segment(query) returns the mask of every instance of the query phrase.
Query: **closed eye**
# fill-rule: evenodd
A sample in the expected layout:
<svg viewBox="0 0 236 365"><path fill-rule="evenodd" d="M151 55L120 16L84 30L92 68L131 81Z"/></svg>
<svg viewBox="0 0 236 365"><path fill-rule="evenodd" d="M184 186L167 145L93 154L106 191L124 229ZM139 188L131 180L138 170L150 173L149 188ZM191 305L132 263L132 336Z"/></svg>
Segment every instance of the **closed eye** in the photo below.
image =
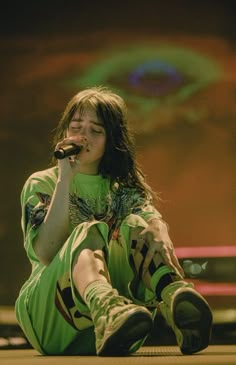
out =
<svg viewBox="0 0 236 365"><path fill-rule="evenodd" d="M101 130L92 129L91 132L97 134L101 134L104 132Z"/></svg>
<svg viewBox="0 0 236 365"><path fill-rule="evenodd" d="M77 131L81 129L81 127L71 127L70 129L73 131Z"/></svg>

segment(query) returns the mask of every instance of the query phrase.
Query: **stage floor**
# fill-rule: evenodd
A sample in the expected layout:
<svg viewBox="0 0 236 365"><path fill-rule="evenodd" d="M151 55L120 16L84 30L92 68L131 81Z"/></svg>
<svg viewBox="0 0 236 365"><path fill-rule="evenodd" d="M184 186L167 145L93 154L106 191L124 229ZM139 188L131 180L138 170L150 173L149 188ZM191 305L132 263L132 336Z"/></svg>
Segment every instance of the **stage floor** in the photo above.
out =
<svg viewBox="0 0 236 365"><path fill-rule="evenodd" d="M205 350L197 354L189 356L182 355L177 346L144 346L134 355L127 357L112 357L81 356L43 356L34 350L30 349L14 350L0 350L0 365L63 365L65 364L72 365L104 365L108 364L117 365L144 365L146 364L151 365L172 365L185 365L202 365L206 364L211 365L236 365L236 345L215 345L217 346L212 345Z"/></svg>

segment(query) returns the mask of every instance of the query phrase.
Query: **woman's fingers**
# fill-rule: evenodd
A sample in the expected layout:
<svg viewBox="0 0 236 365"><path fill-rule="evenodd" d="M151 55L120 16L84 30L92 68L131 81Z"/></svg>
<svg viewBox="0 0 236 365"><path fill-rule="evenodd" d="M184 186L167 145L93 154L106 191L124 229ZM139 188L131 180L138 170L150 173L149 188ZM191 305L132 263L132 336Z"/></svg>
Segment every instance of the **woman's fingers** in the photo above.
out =
<svg viewBox="0 0 236 365"><path fill-rule="evenodd" d="M178 259L174 251L174 249L171 254L172 258L172 261L174 265L175 266L182 277L183 279L185 275L185 274L183 269L180 264Z"/></svg>
<svg viewBox="0 0 236 365"><path fill-rule="evenodd" d="M177 274L181 278L183 278L183 271L176 257L176 256L173 255L173 251L169 251L168 249L162 249L161 251L161 255L163 260L165 264Z"/></svg>
<svg viewBox="0 0 236 365"><path fill-rule="evenodd" d="M140 239L143 239L145 242L148 250L145 256L143 267L143 273L147 272L149 266L156 255L159 255L160 261L161 261L177 274L180 278L184 278L184 272L182 268L179 263L177 256L175 255L174 248L173 244L168 234L168 230L160 230L159 227L153 227L148 226L142 230L139 235Z"/></svg>
<svg viewBox="0 0 236 365"><path fill-rule="evenodd" d="M143 275L145 275L145 274L148 270L149 266L151 263L151 262L156 254L156 251L152 249L149 248L146 254L146 256L144 260L143 267Z"/></svg>
<svg viewBox="0 0 236 365"><path fill-rule="evenodd" d="M155 242L155 241L148 245L148 250L144 261L143 268L143 273L145 274L148 269L151 262L157 254L159 255L163 263L166 265L181 278L185 275L182 268L181 267L172 247L166 247L163 241Z"/></svg>

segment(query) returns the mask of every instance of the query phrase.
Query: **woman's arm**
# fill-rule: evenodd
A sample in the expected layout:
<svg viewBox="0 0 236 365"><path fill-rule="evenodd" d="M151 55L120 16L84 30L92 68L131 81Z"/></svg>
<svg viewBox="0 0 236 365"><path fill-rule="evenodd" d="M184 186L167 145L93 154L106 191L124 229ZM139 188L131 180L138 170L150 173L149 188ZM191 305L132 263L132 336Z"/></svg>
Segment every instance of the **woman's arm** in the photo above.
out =
<svg viewBox="0 0 236 365"><path fill-rule="evenodd" d="M48 265L60 249L68 236L69 220L69 191L70 181L67 179L61 179L59 176L49 208L44 220L39 228L38 234L35 238L33 242L33 247L36 254L38 258L43 264Z"/></svg>
<svg viewBox="0 0 236 365"><path fill-rule="evenodd" d="M69 235L69 195L70 183L73 177L79 170L79 162L75 157L70 159L66 158L58 161L58 179L56 185L48 211L43 222L39 228L38 234L33 243L34 250L39 260L45 265L49 265L62 246ZM59 148L65 144L70 143L88 143L81 137L68 137L57 144L56 148Z"/></svg>
<svg viewBox="0 0 236 365"><path fill-rule="evenodd" d="M164 263L169 267L181 277L184 277L184 272L180 265L177 257L174 250L174 247L169 235L167 223L160 219L153 217L147 221L148 225L140 234L140 237L144 239L148 246L148 250L143 267L143 272L147 271L151 261L156 253L159 253L162 258Z"/></svg>
<svg viewBox="0 0 236 365"><path fill-rule="evenodd" d="M33 242L33 246L35 253L40 261L45 265L49 265L62 246L69 235L69 195L70 183L73 177L78 171L79 166L76 160L70 160L67 158L58 161L58 179L56 185L48 211L39 229L38 233ZM58 148L65 140L57 144Z"/></svg>

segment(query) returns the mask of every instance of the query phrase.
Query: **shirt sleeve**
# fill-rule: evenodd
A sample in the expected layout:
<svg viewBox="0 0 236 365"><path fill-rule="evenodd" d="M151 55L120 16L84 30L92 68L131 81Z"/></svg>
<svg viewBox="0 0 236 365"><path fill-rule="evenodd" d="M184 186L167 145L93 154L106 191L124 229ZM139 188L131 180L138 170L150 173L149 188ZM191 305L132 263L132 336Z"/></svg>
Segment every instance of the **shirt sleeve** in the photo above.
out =
<svg viewBox="0 0 236 365"><path fill-rule="evenodd" d="M21 207L22 211L21 222L22 232L23 230L24 246L26 251L29 258L34 261L38 261L37 257L33 249L32 243L34 239L38 233L38 229L43 221L48 209L50 203L54 188L52 183L50 180L44 179L34 174L25 183L21 193Z"/></svg>

